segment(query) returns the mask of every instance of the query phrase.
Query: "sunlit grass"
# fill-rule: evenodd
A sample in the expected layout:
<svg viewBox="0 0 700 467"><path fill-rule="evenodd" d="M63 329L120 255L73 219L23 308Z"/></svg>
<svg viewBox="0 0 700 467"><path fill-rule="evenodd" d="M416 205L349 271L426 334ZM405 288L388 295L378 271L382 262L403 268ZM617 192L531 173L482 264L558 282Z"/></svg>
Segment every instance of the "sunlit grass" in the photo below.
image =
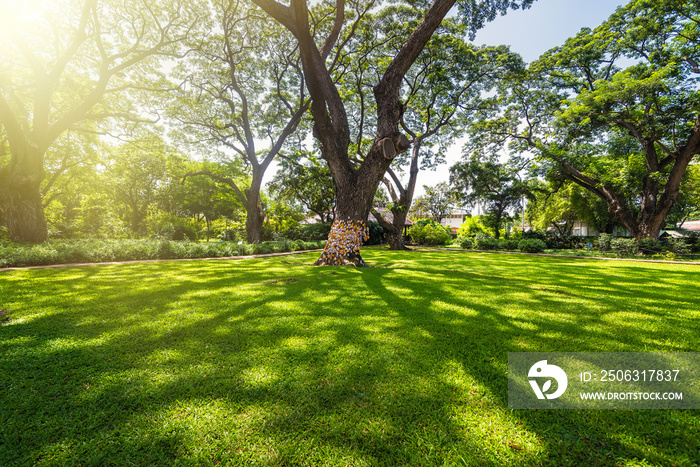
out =
<svg viewBox="0 0 700 467"><path fill-rule="evenodd" d="M117 265L56 270L25 270L0 273L0 382L0 465L622 465L695 465L700 463L700 417L693 411L512 411L507 408L507 353L515 351L700 351L700 267L687 265L628 263L458 252L390 252L368 248L363 254L374 267L367 269L310 266L318 254L255 260Z"/></svg>

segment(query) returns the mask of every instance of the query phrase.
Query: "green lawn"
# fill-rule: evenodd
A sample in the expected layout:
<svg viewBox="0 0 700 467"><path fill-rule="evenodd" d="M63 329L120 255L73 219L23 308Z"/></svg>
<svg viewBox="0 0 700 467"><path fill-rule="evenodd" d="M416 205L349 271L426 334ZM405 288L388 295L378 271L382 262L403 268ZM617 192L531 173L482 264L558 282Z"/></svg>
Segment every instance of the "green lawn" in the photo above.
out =
<svg viewBox="0 0 700 467"><path fill-rule="evenodd" d="M377 248L362 251L371 268L312 267L318 253L267 259L154 263L0 272L0 466L89 465L431 465L700 465L700 415L695 411L510 411L507 406L507 352L525 351L700 351L700 266L440 251L394 253Z"/></svg>

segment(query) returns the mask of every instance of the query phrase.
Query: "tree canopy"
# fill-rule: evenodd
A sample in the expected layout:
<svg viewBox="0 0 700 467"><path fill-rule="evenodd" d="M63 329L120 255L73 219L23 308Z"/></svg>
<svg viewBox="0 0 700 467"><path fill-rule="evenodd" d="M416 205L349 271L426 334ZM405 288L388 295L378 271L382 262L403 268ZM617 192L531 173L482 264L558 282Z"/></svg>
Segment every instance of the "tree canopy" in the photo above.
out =
<svg viewBox="0 0 700 467"><path fill-rule="evenodd" d="M669 0L657 1L635 0L618 10L604 23L594 30L586 29L502 82L499 105L494 107L484 121L471 128L473 150L496 152L510 139L512 150L520 153L532 151L543 169L555 178L570 180L605 201L612 216L636 238L656 238L678 197L685 170L700 151L700 96L697 91L698 75L694 59L700 52L697 36L698 12L688 4Z"/></svg>

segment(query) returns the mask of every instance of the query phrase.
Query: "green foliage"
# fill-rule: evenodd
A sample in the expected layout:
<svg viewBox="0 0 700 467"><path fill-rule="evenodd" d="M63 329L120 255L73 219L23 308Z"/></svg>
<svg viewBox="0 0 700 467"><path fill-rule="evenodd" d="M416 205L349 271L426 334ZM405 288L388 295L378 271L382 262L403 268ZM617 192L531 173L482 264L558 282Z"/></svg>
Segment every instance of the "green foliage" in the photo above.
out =
<svg viewBox="0 0 700 467"><path fill-rule="evenodd" d="M245 241L246 236L245 227L245 223L233 223L226 228L222 230L218 238L223 241L231 241L236 242L241 241Z"/></svg>
<svg viewBox="0 0 700 467"><path fill-rule="evenodd" d="M385 237L385 232L379 223L372 221L367 222L367 226L369 230L369 238L363 242L363 245L378 245L384 243Z"/></svg>
<svg viewBox="0 0 700 467"><path fill-rule="evenodd" d="M662 227L666 217L675 223L691 211L697 196L697 174L681 177L699 152L696 118L700 109L700 95L697 91L697 75L693 65L700 52L697 30L700 15L694 3L671 0L647 1L629 1L595 29L585 28L562 45L552 49L527 67L503 80L499 92L500 101L472 126L468 146L472 153L495 154L502 150L504 135L510 135L510 151L528 157L534 152L531 169L547 181L547 198L553 189L562 188L562 195L550 199L548 206L533 202L533 220L541 228L562 226L565 231L576 217L583 216L600 231L609 231L608 214L597 205L600 201L633 236L639 238ZM572 182L586 190L588 198L601 200L586 207L566 185ZM677 201L676 211L670 210Z"/></svg>
<svg viewBox="0 0 700 467"><path fill-rule="evenodd" d="M253 245L243 243L221 242L197 242L162 240L93 240L54 240L40 245L25 245L0 242L0 268L75 263L84 263L138 260L224 257L257 254L262 254L323 248L325 241L303 242L295 242L287 240L275 242L265 242Z"/></svg>
<svg viewBox="0 0 700 467"><path fill-rule="evenodd" d="M411 210L413 213L414 217L429 217L439 223L443 219L451 213L455 203L455 198L451 188L448 184L443 182L431 187L424 185L425 195L416 199Z"/></svg>
<svg viewBox="0 0 700 467"><path fill-rule="evenodd" d="M476 238L465 237L458 240L462 249L473 249L489 251L501 250L502 251L517 251L519 248L519 240L515 239L496 239L485 236L480 236Z"/></svg>
<svg viewBox="0 0 700 467"><path fill-rule="evenodd" d="M689 243L683 239L678 239L672 238L674 239L669 239L669 246L670 251L676 255L688 255L691 251L691 247Z"/></svg>
<svg viewBox="0 0 700 467"><path fill-rule="evenodd" d="M618 255L618 256L623 257L632 256L638 253L639 249L639 245L635 239L629 238L613 238L610 242L610 250Z"/></svg>
<svg viewBox="0 0 700 467"><path fill-rule="evenodd" d="M184 240L197 241L197 235L195 231L190 227L183 225L170 225L161 230L159 236L160 237L167 240Z"/></svg>
<svg viewBox="0 0 700 467"><path fill-rule="evenodd" d="M504 222L510 218L510 212L522 208L522 198L527 191L526 185L522 182L518 172L520 166L499 163L497 156L484 157L482 153L474 153L469 157L465 157L463 161L457 163L450 168L450 180L455 189L456 197L465 204L472 206L478 203L482 203L486 212L480 219L485 226L492 230L496 238L500 238L500 232Z"/></svg>
<svg viewBox="0 0 700 467"><path fill-rule="evenodd" d="M478 250L486 250L484 251L499 250L499 243L498 239L493 238L489 237L477 237L474 242L474 248Z"/></svg>
<svg viewBox="0 0 700 467"><path fill-rule="evenodd" d="M499 241L499 248L500 250L509 251L515 251L519 249L519 241L521 240L515 239L509 239L501 238Z"/></svg>
<svg viewBox="0 0 700 467"><path fill-rule="evenodd" d="M646 255L651 255L659 253L664 250L664 245L662 241L658 239L643 239L638 242L638 247L639 251Z"/></svg>
<svg viewBox="0 0 700 467"><path fill-rule="evenodd" d="M430 246L445 245L451 240L451 236L445 227L432 220L421 220L409 229L408 233L411 238L416 244Z"/></svg>
<svg viewBox="0 0 700 467"><path fill-rule="evenodd" d="M481 223L480 216L467 216L457 231L457 238L472 238L479 234L486 234L486 227Z"/></svg>
<svg viewBox="0 0 700 467"><path fill-rule="evenodd" d="M518 249L523 252L528 253L542 253L546 249L546 245L544 241L537 239L524 239L519 241L518 245Z"/></svg>
<svg viewBox="0 0 700 467"><path fill-rule="evenodd" d="M466 249L474 249L475 247L475 240L469 237L463 237L459 238L458 236L461 248Z"/></svg>
<svg viewBox="0 0 700 467"><path fill-rule="evenodd" d="M597 246L599 250L604 252L606 251L610 251L611 249L611 243L613 239L612 235L605 233L601 233L598 239Z"/></svg>
<svg viewBox="0 0 700 467"><path fill-rule="evenodd" d="M329 221L324 223L304 224L298 224L288 230L283 234L285 238L292 240L314 241L327 240L332 225Z"/></svg>

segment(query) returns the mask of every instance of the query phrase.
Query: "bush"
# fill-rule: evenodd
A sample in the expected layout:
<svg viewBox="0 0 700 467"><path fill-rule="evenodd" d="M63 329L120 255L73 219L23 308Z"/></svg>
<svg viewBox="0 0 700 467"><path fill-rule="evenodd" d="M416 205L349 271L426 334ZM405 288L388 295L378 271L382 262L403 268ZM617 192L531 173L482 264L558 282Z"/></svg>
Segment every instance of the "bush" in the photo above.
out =
<svg viewBox="0 0 700 467"><path fill-rule="evenodd" d="M519 248L519 240L515 239L501 239L499 243L499 249L507 251L517 251Z"/></svg>
<svg viewBox="0 0 700 467"><path fill-rule="evenodd" d="M611 249L611 242L613 238L612 235L606 233L602 233L598 238L597 246L599 251L610 251Z"/></svg>
<svg viewBox="0 0 700 467"><path fill-rule="evenodd" d="M466 249L473 249L475 248L474 243L474 239L473 241L470 237L460 238L460 244L461 248Z"/></svg>
<svg viewBox="0 0 700 467"><path fill-rule="evenodd" d="M627 256L631 256L637 254L639 250L639 246L635 239L629 238L613 238L610 242L610 250L614 252L621 257Z"/></svg>
<svg viewBox="0 0 700 467"><path fill-rule="evenodd" d="M43 244L28 245L0 242L0 268L72 263L160 259L197 258L212 257L244 256L256 253L258 254L324 248L326 241L307 242L294 241L265 242L257 245L239 244L231 242L214 242L210 243L146 239L138 240L94 240L53 240Z"/></svg>
<svg viewBox="0 0 700 467"><path fill-rule="evenodd" d="M158 231L157 237L166 240L175 240L179 241L184 240L197 241L197 235L193 229L189 227L182 225L167 225Z"/></svg>
<svg viewBox="0 0 700 467"><path fill-rule="evenodd" d="M542 240L535 238L531 238L529 239L523 239L518 243L518 247L520 251L528 253L542 253L546 247L546 243Z"/></svg>
<svg viewBox="0 0 700 467"><path fill-rule="evenodd" d="M235 242L239 240L239 235L237 230L235 229L225 229L220 232L219 238L223 241Z"/></svg>
<svg viewBox="0 0 700 467"><path fill-rule="evenodd" d="M539 230L530 230L522 233L521 238L524 240L533 239L537 239L546 242L547 237L545 233Z"/></svg>
<svg viewBox="0 0 700 467"><path fill-rule="evenodd" d="M317 241L327 240L332 224L330 223L318 223L314 224L299 224L291 228L284 232L284 237L290 240Z"/></svg>
<svg viewBox="0 0 700 467"><path fill-rule="evenodd" d="M363 245L378 245L384 243L385 232L379 223L372 221L368 221L367 225L369 229L369 236L368 240L364 241Z"/></svg>
<svg viewBox="0 0 700 467"><path fill-rule="evenodd" d="M480 238L476 238L475 243L475 249L480 250L484 250L488 251L497 250L499 247L499 243L496 239L489 237L482 237Z"/></svg>
<svg viewBox="0 0 700 467"><path fill-rule="evenodd" d="M686 240L690 248L692 254L693 253L700 253L700 234L697 232L691 232L688 236Z"/></svg>
<svg viewBox="0 0 700 467"><path fill-rule="evenodd" d="M545 242L548 248L553 249L571 249L575 248L577 242L575 237L567 235L561 235L557 233L551 232L547 232Z"/></svg>
<svg viewBox="0 0 700 467"><path fill-rule="evenodd" d="M664 245L662 241L657 239L643 239L639 241L638 247L639 251L646 255L653 255L664 251Z"/></svg>
<svg viewBox="0 0 700 467"><path fill-rule="evenodd" d="M683 239L669 239L669 250L676 255L687 255L691 253L691 248L688 242Z"/></svg>
<svg viewBox="0 0 700 467"><path fill-rule="evenodd" d="M458 238L472 238L479 234L486 234L486 229L480 221L478 216L474 217L467 217L461 225L457 231Z"/></svg>
<svg viewBox="0 0 700 467"><path fill-rule="evenodd" d="M430 246L441 245L445 245L451 240L451 236L443 226L431 220L422 220L417 222L414 226L409 229L409 234L412 240L417 244Z"/></svg>

